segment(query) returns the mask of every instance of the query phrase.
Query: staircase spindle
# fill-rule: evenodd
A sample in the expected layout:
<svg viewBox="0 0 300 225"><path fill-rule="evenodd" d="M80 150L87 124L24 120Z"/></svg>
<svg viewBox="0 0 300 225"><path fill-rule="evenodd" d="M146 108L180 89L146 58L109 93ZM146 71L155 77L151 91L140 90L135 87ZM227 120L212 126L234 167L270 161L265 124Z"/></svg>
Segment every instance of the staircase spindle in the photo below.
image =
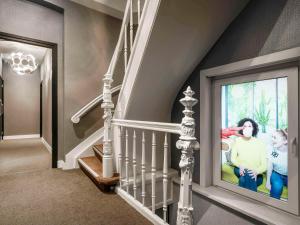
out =
<svg viewBox="0 0 300 225"><path fill-rule="evenodd" d="M136 133L134 129L133 134L133 188L134 196L135 200L137 198L136 193L137 188L136 183L136 162L137 164L136 159Z"/></svg>
<svg viewBox="0 0 300 225"><path fill-rule="evenodd" d="M168 178L168 144L167 133L165 133L164 144L164 154L163 171L163 215L164 221L167 221L167 196Z"/></svg>
<svg viewBox="0 0 300 225"><path fill-rule="evenodd" d="M130 50L132 50L133 42L133 0L130 0Z"/></svg>
<svg viewBox="0 0 300 225"><path fill-rule="evenodd" d="M141 4L140 0L137 1L138 15L138 24L140 24L141 8Z"/></svg>
<svg viewBox="0 0 300 225"><path fill-rule="evenodd" d="M126 183L126 190L128 194L129 190L129 154L128 139L128 129L126 129L126 133L125 146L125 164L126 168L125 166Z"/></svg>
<svg viewBox="0 0 300 225"><path fill-rule="evenodd" d="M146 171L145 160L145 134L143 130L142 135L142 162L141 166L142 174L142 190L141 195L142 199L142 203L145 207L145 199L146 195L145 188L145 175Z"/></svg>
<svg viewBox="0 0 300 225"><path fill-rule="evenodd" d="M152 185L152 212L155 213L155 202L156 194L155 196L156 179L156 135L154 131L152 134L152 164L151 169Z"/></svg>
<svg viewBox="0 0 300 225"><path fill-rule="evenodd" d="M122 187L122 128L121 126L117 127L119 128L119 141L120 139L119 153L118 160L119 164L118 168L119 166L119 174L120 178L119 183L121 189Z"/></svg>
<svg viewBox="0 0 300 225"><path fill-rule="evenodd" d="M124 68L126 72L127 67L128 57L128 53L127 40L128 24L125 25L124 40Z"/></svg>

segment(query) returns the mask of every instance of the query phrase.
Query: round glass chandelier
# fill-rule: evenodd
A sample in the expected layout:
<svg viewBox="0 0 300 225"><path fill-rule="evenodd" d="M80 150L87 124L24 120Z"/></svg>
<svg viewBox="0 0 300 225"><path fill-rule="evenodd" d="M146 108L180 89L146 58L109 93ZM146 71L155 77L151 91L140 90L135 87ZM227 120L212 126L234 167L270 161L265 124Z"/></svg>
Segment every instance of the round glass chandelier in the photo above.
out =
<svg viewBox="0 0 300 225"><path fill-rule="evenodd" d="M24 75L33 73L36 69L37 69L38 65L35 60L35 57L32 55L28 54L24 54L20 52L16 53L12 53L10 58L9 63L13 71L17 73L19 75Z"/></svg>

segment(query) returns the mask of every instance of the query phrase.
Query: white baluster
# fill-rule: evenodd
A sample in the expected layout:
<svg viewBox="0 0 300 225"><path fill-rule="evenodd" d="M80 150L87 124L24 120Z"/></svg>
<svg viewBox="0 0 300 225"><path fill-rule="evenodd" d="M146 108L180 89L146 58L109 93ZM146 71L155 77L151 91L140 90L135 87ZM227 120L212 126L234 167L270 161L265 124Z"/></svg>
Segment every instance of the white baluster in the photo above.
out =
<svg viewBox="0 0 300 225"><path fill-rule="evenodd" d="M168 146L167 133L165 133L164 146L164 154L163 171L163 215L164 221L167 221L167 197L168 179Z"/></svg>
<svg viewBox="0 0 300 225"><path fill-rule="evenodd" d="M138 13L138 24L140 24L141 8L141 4L140 0L137 1Z"/></svg>
<svg viewBox="0 0 300 225"><path fill-rule="evenodd" d="M130 0L130 50L132 50L133 42L133 0Z"/></svg>
<svg viewBox="0 0 300 225"><path fill-rule="evenodd" d="M156 197L155 193L156 189L155 186L156 188L156 136L154 131L152 134L152 164L151 168L152 186L152 212L155 213L155 201Z"/></svg>
<svg viewBox="0 0 300 225"><path fill-rule="evenodd" d="M145 134L143 130L142 135L142 162L141 166L142 174L142 190L141 195L142 199L142 203L145 207L145 199L146 195L145 188L145 174L146 170L145 161Z"/></svg>
<svg viewBox="0 0 300 225"><path fill-rule="evenodd" d="M122 153L122 128L123 127L119 126L119 142L120 140L119 153L118 159L119 167L118 165L119 169L119 175L120 179L119 184L120 184L120 188L122 188L122 156L123 158Z"/></svg>
<svg viewBox="0 0 300 225"><path fill-rule="evenodd" d="M128 24L125 25L124 40L124 68L126 72L127 67L128 57L128 53L127 40Z"/></svg>
<svg viewBox="0 0 300 225"><path fill-rule="evenodd" d="M128 140L128 131L126 128L126 132L125 147L125 164L126 168L125 166L126 183L126 190L128 194L129 191L129 155L128 151L129 153Z"/></svg>
<svg viewBox="0 0 300 225"><path fill-rule="evenodd" d="M137 188L136 183L136 133L134 129L133 134L133 188L134 196L135 200L137 198L136 193Z"/></svg>

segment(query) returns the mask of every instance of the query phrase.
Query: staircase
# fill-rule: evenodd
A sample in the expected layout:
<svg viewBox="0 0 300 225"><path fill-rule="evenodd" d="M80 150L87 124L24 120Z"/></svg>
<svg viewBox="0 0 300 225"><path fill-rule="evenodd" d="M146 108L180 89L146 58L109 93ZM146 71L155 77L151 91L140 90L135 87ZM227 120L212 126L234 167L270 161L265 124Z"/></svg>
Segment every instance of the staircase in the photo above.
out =
<svg viewBox="0 0 300 225"><path fill-rule="evenodd" d="M113 177L108 178L104 178L103 175L103 168L102 164L103 152L103 145L101 144L99 145L95 145L93 146L94 156L84 157L78 159L78 162L80 167L83 171L101 190L105 191L109 191L113 189L118 184L119 180L119 175L118 173L114 173Z"/></svg>
<svg viewBox="0 0 300 225"><path fill-rule="evenodd" d="M143 52L146 48L161 0L127 0L119 38L111 62L103 80L103 98L101 106L103 112L104 127L102 144L93 146L94 155L77 159L79 166L90 179L103 191L110 191L115 189L116 193L154 224L168 224L168 206L174 203L173 188L173 181L178 172L170 168L170 143L171 133L180 136L176 145L182 153L180 164L181 171L180 192L178 205L177 224L181 225L185 224L192 225L192 189L193 151L199 149L199 144L194 136L195 130L195 122L193 118L193 107L198 101L192 97L194 93L189 86L184 93L184 97L180 101L185 108L183 112L184 116L181 124L148 121L126 120L122 112L126 111L126 106L122 100L128 100L130 91L126 91L132 88L135 79L129 79L129 74L136 74L139 69L139 63L143 57ZM116 66L120 56L120 52L124 54L124 78L116 109L112 100L113 86L113 77L116 72ZM134 36L134 15L137 15L138 25ZM133 10L133 2L137 3L137 14ZM156 214L157 209L162 209L162 217ZM80 121L75 118L75 122ZM117 173L113 170L117 168Z"/></svg>

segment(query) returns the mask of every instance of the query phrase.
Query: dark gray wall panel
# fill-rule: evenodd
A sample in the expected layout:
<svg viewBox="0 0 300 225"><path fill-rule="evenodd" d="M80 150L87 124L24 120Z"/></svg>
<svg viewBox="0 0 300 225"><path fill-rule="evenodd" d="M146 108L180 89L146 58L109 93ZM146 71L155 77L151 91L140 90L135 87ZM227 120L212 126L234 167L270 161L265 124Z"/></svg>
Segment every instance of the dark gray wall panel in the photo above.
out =
<svg viewBox="0 0 300 225"><path fill-rule="evenodd" d="M179 92L174 102L172 113L172 122L180 122L182 117L182 107L178 100L183 96L182 93L189 85L196 92L195 97L199 100L200 78L200 70L230 63L271 53L291 48L300 46L300 1L294 0L278 0L274 1L270 0L252 0L234 21L229 26L206 56L198 65L194 70ZM172 168L179 169L178 165L180 158L180 154L175 145L177 137L172 135L171 145L172 153ZM194 117L196 121L196 136L199 141L199 131L201 127L199 115L200 105L195 105L195 112ZM195 155L195 167L193 181L199 183L199 151Z"/></svg>

